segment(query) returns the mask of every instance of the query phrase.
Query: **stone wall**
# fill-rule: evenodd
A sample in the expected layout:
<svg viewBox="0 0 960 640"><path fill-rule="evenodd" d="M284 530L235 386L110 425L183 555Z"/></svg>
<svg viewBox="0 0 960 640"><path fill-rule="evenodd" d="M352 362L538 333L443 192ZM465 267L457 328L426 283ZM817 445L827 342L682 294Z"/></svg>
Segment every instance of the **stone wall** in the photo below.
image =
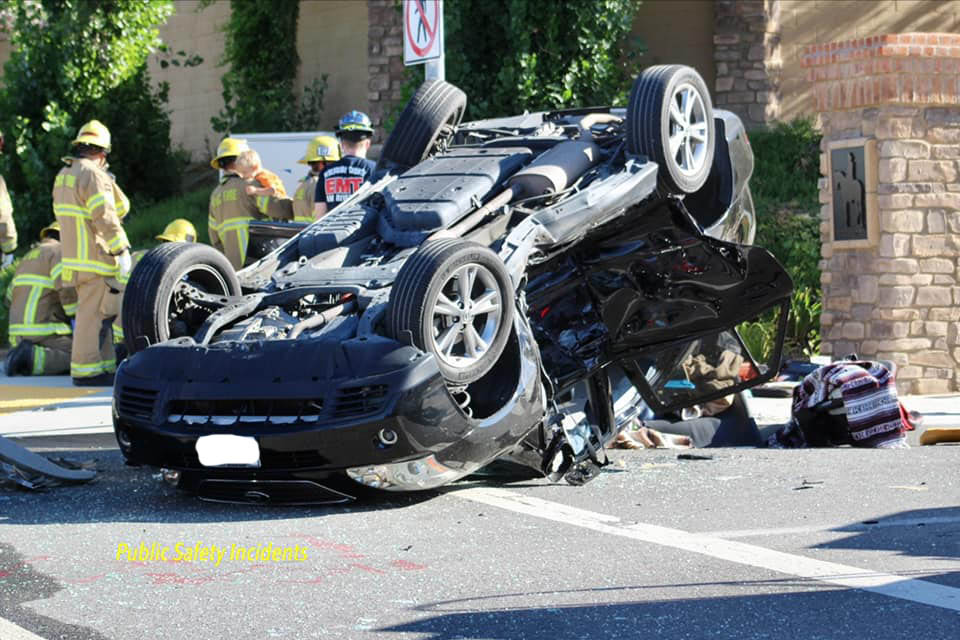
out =
<svg viewBox="0 0 960 640"><path fill-rule="evenodd" d="M828 145L831 141L864 137L877 140L877 203L880 232L878 247L843 251L831 244L831 190L826 176L821 181L823 259L821 263L824 302L822 352L838 358L853 351L864 357L894 360L899 365L898 386L903 393L955 392L960 386L956 371L960 358L960 268L960 179L960 35L919 33L878 36L806 47L803 58L824 132L821 172L826 173Z"/></svg>
<svg viewBox="0 0 960 640"><path fill-rule="evenodd" d="M714 105L737 113L748 128L762 127L779 116L779 92L781 65L780 50L780 0L716 0L714 7L714 58L716 69Z"/></svg>
<svg viewBox="0 0 960 640"><path fill-rule="evenodd" d="M384 139L383 124L394 109L400 105L402 87L404 83L403 45L402 32L402 16L393 0L368 0L368 75L367 80L369 111L376 133L373 143L379 143Z"/></svg>

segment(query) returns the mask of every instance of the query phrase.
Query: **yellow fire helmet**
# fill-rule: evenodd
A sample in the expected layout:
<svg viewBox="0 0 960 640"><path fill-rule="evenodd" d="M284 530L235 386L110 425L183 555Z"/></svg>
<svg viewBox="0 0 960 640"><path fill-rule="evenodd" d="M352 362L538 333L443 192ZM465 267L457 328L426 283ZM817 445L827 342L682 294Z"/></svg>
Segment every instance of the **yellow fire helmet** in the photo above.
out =
<svg viewBox="0 0 960 640"><path fill-rule="evenodd" d="M53 222L39 231L39 236L40 240L42 240L49 236L54 231L59 234L61 229L58 221Z"/></svg>
<svg viewBox="0 0 960 640"><path fill-rule="evenodd" d="M221 169L220 161L224 158L237 156L241 153L250 149L245 139L229 138L223 139L218 146L215 157L210 163L213 168L217 169Z"/></svg>
<svg viewBox="0 0 960 640"><path fill-rule="evenodd" d="M107 151L111 150L111 135L107 127L97 120L91 120L82 126L78 133L77 137L73 140L71 144L87 144L100 147Z"/></svg>
<svg viewBox="0 0 960 640"><path fill-rule="evenodd" d="M182 218L178 218L170 222L165 228L162 234L156 236L156 239L165 242L197 242L197 232L193 224L187 220Z"/></svg>
<svg viewBox="0 0 960 640"><path fill-rule="evenodd" d="M314 138L308 142L306 153L298 162L302 164L307 164L321 161L334 162L340 160L340 152L338 142L333 136L322 135Z"/></svg>

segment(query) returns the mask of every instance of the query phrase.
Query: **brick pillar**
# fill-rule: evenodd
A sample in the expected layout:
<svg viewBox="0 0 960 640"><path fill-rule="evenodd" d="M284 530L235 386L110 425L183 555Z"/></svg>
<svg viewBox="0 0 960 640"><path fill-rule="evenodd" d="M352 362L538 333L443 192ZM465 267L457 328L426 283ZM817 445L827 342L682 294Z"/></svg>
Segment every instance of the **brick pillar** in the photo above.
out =
<svg viewBox="0 0 960 640"><path fill-rule="evenodd" d="M402 26L402 15L393 0L368 0L368 98L370 106L370 117L377 132L373 143L381 143L384 137L383 126L384 120L401 101L401 91L404 81Z"/></svg>
<svg viewBox="0 0 960 640"><path fill-rule="evenodd" d="M960 96L957 77L960 72L960 35L916 33L887 35L808 46L803 59L823 128L820 187L822 211L823 352L838 357L854 351L864 357L894 360L899 365L898 386L901 392L923 394L958 390L957 366L960 361L960 291L957 259L960 255ZM875 200L877 233L875 246L846 249L832 242L832 186L827 172L829 148L852 138L865 138L876 146Z"/></svg>
<svg viewBox="0 0 960 640"><path fill-rule="evenodd" d="M716 80L713 100L715 105L737 113L749 129L761 127L778 118L780 113L780 76L782 64L780 52L780 0L716 0L714 7L714 58L716 65Z"/></svg>

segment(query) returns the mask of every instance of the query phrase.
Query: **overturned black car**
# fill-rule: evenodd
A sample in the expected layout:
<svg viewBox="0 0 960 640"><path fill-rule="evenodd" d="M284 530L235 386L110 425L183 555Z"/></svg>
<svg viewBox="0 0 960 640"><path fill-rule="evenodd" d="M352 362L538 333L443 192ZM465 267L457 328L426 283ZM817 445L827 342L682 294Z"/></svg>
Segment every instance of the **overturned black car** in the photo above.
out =
<svg viewBox="0 0 960 640"><path fill-rule="evenodd" d="M113 422L121 451L130 463L160 466L177 485L210 500L309 503L350 500L349 481L387 490L423 490L454 481L502 457L576 484L592 478L604 461L603 446L646 406L661 412L720 397L766 380L776 373L792 282L775 258L752 243L755 219L748 183L754 161L742 123L733 113L713 110L703 79L687 66L658 66L637 77L627 108L585 108L461 123L467 97L442 80L424 83L404 110L380 157L380 176L326 216L301 230L271 223L251 224L251 243L289 234L279 246L237 273L209 246L166 244L147 254L132 273L122 313L129 357L116 373ZM755 363L735 328L774 308L780 309L780 333L770 362ZM735 357L741 375L723 385L700 383L688 364Z"/></svg>

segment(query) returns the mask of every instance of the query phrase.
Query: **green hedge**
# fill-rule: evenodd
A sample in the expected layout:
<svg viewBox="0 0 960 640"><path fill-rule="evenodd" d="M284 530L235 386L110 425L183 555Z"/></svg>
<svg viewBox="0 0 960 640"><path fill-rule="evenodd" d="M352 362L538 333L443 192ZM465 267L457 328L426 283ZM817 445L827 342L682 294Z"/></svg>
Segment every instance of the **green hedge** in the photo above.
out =
<svg viewBox="0 0 960 640"><path fill-rule="evenodd" d="M791 274L798 289L820 290L819 270L820 250L818 187L820 134L809 119L799 119L786 123L778 123L769 130L750 132L750 140L755 156L755 168L751 183L757 214L757 235L755 243L768 249L780 260Z"/></svg>
<svg viewBox="0 0 960 640"><path fill-rule="evenodd" d="M757 232L755 244L770 250L784 266L794 280L795 292L792 299L784 352L785 358L804 358L818 353L821 339L819 319L821 310L819 205L818 194L820 134L809 119L799 119L786 123L776 123L770 130L750 132L750 140L755 156L755 167L751 185L757 213ZM755 356L765 359L772 348L775 335L775 319L771 317L741 327L741 332Z"/></svg>

